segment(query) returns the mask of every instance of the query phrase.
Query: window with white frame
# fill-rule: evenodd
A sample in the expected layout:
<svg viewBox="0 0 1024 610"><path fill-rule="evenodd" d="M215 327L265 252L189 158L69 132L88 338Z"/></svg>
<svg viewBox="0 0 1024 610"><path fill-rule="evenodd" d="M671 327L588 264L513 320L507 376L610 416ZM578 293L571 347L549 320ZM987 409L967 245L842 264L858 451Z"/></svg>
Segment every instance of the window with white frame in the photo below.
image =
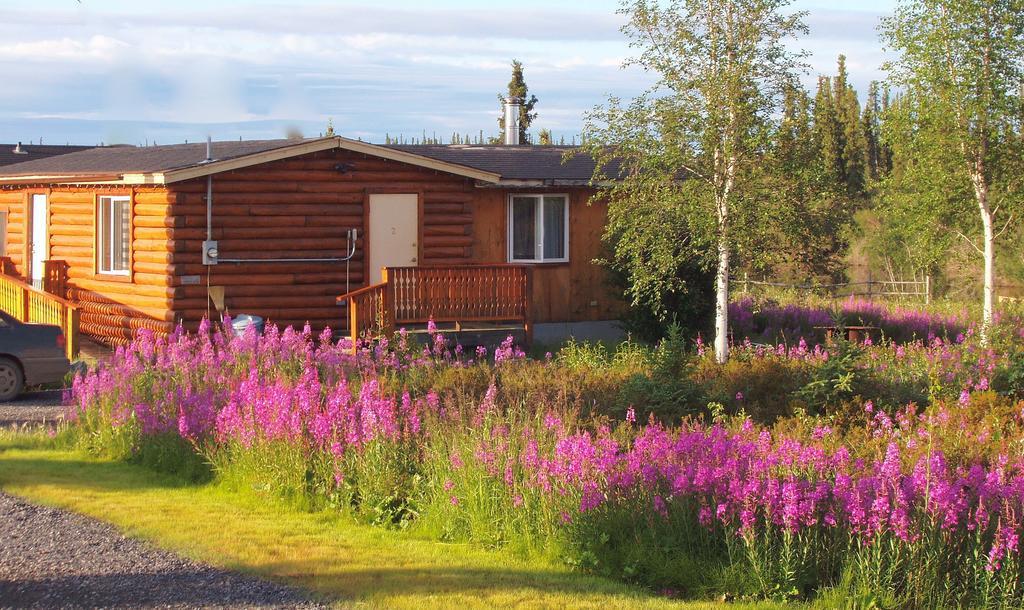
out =
<svg viewBox="0 0 1024 610"><path fill-rule="evenodd" d="M508 254L510 262L568 262L568 198L564 195L512 195L509 202L509 217Z"/></svg>
<svg viewBox="0 0 1024 610"><path fill-rule="evenodd" d="M130 198L125 195L115 197L100 197L97 224L98 242L97 246L98 254L98 269L101 274L122 275L129 275L130 221Z"/></svg>

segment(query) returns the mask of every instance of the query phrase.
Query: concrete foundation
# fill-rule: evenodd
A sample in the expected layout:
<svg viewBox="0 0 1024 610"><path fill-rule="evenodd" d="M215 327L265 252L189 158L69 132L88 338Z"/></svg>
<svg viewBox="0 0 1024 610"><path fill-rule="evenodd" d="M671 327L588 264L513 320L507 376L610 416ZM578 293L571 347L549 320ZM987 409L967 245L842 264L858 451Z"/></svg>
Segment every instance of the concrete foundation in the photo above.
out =
<svg viewBox="0 0 1024 610"><path fill-rule="evenodd" d="M599 341L618 342L626 339L626 334L617 320L597 321L566 323L544 323L535 325L533 331L534 344L545 344L550 345L557 344L572 338L578 341Z"/></svg>

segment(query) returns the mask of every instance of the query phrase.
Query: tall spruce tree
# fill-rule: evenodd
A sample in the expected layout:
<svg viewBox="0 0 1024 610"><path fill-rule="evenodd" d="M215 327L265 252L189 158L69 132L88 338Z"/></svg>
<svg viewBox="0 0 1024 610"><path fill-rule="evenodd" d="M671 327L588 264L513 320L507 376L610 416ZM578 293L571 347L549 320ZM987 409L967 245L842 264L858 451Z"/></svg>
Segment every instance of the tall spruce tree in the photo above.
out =
<svg viewBox="0 0 1024 610"><path fill-rule="evenodd" d="M883 88L880 105L881 109L879 117L879 136L880 140L879 153L879 162L882 173L886 176L890 175L893 170L893 155L891 143L885 136L885 127L884 123L889 114L890 107L892 103L890 90L887 86Z"/></svg>
<svg viewBox="0 0 1024 610"><path fill-rule="evenodd" d="M846 165L843 155L844 148L843 139L843 129L835 99L831 77L820 76L818 82L818 87L813 106L813 135L815 146L818 152L818 162L824 175L835 184L845 183L845 169Z"/></svg>
<svg viewBox="0 0 1024 610"><path fill-rule="evenodd" d="M867 173L872 181L877 181L884 176L881 159L882 155L881 149L882 143L880 129L880 115L881 111L879 98L878 83L874 81L870 83L868 96L862 116L862 130L866 143L866 151Z"/></svg>
<svg viewBox="0 0 1024 610"><path fill-rule="evenodd" d="M838 67L835 85L834 99L840 123L842 127L842 138L843 176L847 192L851 196L864 195L865 187L866 153L866 139L860 119L860 107L856 91L849 82L845 54L838 57Z"/></svg>
<svg viewBox="0 0 1024 610"><path fill-rule="evenodd" d="M499 94L500 111L498 120L499 130L498 142L503 142L505 135L505 116L504 110L505 102L511 98L518 99L521 103L519 115L519 142L523 144L531 143L528 131L530 126L537 115L534 108L539 99L534 95L530 95L524 76L522 63L517 60L512 60L512 77L508 84L506 94Z"/></svg>

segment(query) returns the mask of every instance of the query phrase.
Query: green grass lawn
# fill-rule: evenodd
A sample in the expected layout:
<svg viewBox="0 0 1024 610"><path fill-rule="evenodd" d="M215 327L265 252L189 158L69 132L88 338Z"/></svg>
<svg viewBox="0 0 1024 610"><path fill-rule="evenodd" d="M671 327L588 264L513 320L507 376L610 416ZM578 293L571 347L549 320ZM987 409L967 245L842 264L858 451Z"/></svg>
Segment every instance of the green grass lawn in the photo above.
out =
<svg viewBox="0 0 1024 610"><path fill-rule="evenodd" d="M65 508L112 523L129 535L211 564L252 573L314 591L344 606L403 608L545 607L602 608L715 608L721 604L676 602L616 582L570 572L567 568L540 561L529 561L473 546L430 541L357 523L339 514L302 512L223 490L215 485L192 486L138 466L96 459L77 452L47 448L39 436L0 432L0 489L36 502ZM768 605L750 606L728 605L732 608L772 608Z"/></svg>

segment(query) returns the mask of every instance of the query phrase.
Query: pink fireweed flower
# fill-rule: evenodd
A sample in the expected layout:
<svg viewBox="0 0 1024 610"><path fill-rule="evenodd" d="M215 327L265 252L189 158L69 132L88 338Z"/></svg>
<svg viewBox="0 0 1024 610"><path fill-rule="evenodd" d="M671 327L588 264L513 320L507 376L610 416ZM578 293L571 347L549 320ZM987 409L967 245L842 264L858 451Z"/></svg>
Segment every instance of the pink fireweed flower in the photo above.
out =
<svg viewBox="0 0 1024 610"><path fill-rule="evenodd" d="M583 486L580 503L580 512L584 513L598 507L604 502L605 498L596 482L592 481L586 481Z"/></svg>
<svg viewBox="0 0 1024 610"><path fill-rule="evenodd" d="M705 527L710 527L713 522L713 516L712 511L710 506L704 505L699 508L698 514L698 519L699 523Z"/></svg>
<svg viewBox="0 0 1024 610"><path fill-rule="evenodd" d="M548 412L544 418L544 427L549 430L554 430L561 427L563 421L553 412Z"/></svg>
<svg viewBox="0 0 1024 610"><path fill-rule="evenodd" d="M497 395L497 388L493 380L488 388L482 401L478 407L473 420L473 426L477 427L481 426L488 415L496 411L497 407L496 399Z"/></svg>

